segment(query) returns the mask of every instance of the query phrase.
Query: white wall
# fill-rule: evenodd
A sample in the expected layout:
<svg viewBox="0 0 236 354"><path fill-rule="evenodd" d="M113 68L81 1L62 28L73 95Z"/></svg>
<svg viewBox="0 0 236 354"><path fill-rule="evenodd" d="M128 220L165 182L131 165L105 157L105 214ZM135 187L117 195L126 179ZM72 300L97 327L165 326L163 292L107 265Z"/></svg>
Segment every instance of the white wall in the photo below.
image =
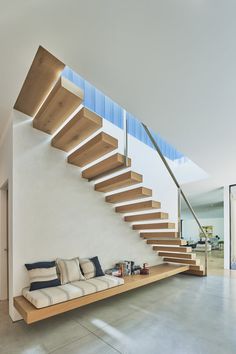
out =
<svg viewBox="0 0 236 354"><path fill-rule="evenodd" d="M114 212L114 206L104 202L104 193L93 192L93 183L89 183L80 177L80 169L67 163L65 153L50 146L50 136L32 128L32 123L29 118L18 112L14 112L14 148L13 152L14 160L13 178L14 186L14 197L13 216L14 238L13 292L14 296L19 295L23 287L28 286L28 279L24 264L30 262L53 259L60 257L68 258L78 256L84 257L98 255L104 268L112 266L115 262L126 259L132 259L138 263L147 262L152 265L162 261L144 241L140 239L137 232L131 230L131 225L123 222L121 215ZM171 221L176 221L177 213L177 191L157 157L155 151L133 138L129 138L130 154L134 171L141 172L145 169L144 186L156 189L153 196L162 202L163 210L170 212ZM104 121L105 125L104 129L123 140L123 131L108 122ZM121 143L119 150L124 151Z"/></svg>
<svg viewBox="0 0 236 354"><path fill-rule="evenodd" d="M190 218L187 218L183 219L183 237L188 240L190 240L199 241L199 228L195 220L194 220ZM206 218L202 219L199 219L200 222L202 226L207 226L212 225L213 227L213 236L218 235L222 241L223 239L224 241L224 219L222 218Z"/></svg>
<svg viewBox="0 0 236 354"><path fill-rule="evenodd" d="M9 117L9 119L4 131L1 135L0 144L0 189L4 183L8 180L12 172L12 117Z"/></svg>
<svg viewBox="0 0 236 354"><path fill-rule="evenodd" d="M12 304L13 290L13 282L12 278L13 268L12 241L13 234L12 229L12 196L13 192L12 181L12 115L8 120L6 127L1 137L0 144L0 189L8 182L8 242L9 242L8 247L9 252L8 256L9 264L9 307L11 316L14 316L13 303ZM3 227L3 221L0 216L0 274L1 280L5 285L6 269L6 255L4 250L5 246L5 227ZM2 195L0 195L0 214L3 218L5 214L1 212L3 207L5 210L5 200L2 205ZM1 290L1 295L4 295L2 291Z"/></svg>
<svg viewBox="0 0 236 354"><path fill-rule="evenodd" d="M177 161L170 161L170 166L176 178L180 185L183 185L188 183L207 179L209 176L206 172L191 160L185 157L185 161L181 163L179 163L177 159Z"/></svg>
<svg viewBox="0 0 236 354"><path fill-rule="evenodd" d="M8 298L8 255L7 257L8 247L8 214L7 191L4 189L0 189L0 300L7 300Z"/></svg>

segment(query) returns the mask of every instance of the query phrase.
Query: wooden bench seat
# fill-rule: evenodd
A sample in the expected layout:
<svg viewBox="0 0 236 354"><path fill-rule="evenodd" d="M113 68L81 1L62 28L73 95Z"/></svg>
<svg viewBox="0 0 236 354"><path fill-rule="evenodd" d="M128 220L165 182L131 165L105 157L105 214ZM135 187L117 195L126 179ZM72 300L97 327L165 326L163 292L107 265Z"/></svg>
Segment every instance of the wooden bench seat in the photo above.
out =
<svg viewBox="0 0 236 354"><path fill-rule="evenodd" d="M106 298L149 284L174 275L180 273L187 271L190 267L188 265L172 264L164 263L159 265L151 267L149 275L138 275L126 276L124 279L124 284L105 290L101 291L78 298L50 306L39 309L35 307L27 300L22 296L18 296L14 298L14 305L17 310L21 315L26 323L29 324L69 311Z"/></svg>

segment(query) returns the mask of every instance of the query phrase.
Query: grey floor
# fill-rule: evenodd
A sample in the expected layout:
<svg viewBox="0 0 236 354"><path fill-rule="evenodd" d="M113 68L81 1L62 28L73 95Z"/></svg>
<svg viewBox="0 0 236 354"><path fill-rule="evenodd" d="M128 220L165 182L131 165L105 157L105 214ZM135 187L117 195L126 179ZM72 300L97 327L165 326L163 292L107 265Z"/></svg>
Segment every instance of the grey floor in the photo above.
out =
<svg viewBox="0 0 236 354"><path fill-rule="evenodd" d="M7 314L6 304L0 302L0 354L39 354L43 353L68 354L93 354L138 353L152 354L156 353L175 354L219 354L236 354L236 277L211 275L206 278L201 278L185 275L179 275L107 300L28 326L22 321L13 324Z"/></svg>

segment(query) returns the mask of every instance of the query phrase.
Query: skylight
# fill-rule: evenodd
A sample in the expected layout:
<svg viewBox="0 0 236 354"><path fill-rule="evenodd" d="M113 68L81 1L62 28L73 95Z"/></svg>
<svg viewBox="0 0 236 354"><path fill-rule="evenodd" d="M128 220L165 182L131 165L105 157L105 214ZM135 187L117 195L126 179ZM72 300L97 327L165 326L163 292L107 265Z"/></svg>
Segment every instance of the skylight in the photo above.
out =
<svg viewBox="0 0 236 354"><path fill-rule="evenodd" d="M71 81L78 86L84 91L84 106L95 112L102 117L111 122L117 126L122 129L124 128L123 123L123 108L116 103L108 97L104 95L101 91L96 88L67 66L61 75ZM142 126L140 121L131 114L127 112L128 128L128 133L135 137L139 140L152 147L152 143L145 132ZM181 162L185 162L186 160L185 156L168 143L159 135L153 132L152 133L164 156L173 161L178 160Z"/></svg>

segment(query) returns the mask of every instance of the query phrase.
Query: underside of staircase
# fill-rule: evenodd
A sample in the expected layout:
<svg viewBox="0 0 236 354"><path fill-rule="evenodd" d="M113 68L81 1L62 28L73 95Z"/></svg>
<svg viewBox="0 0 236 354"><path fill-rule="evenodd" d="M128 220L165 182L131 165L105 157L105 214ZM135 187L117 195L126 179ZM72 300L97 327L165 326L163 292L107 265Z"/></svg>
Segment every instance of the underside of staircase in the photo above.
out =
<svg viewBox="0 0 236 354"><path fill-rule="evenodd" d="M132 223L132 229L139 233L139 237L153 248L151 249L162 257L164 262L188 265L189 269L185 273L202 276L204 273L203 268L190 247L186 247L186 241L179 238L175 223L170 221L168 213L160 210L161 202L152 198L152 190L143 185L143 176L132 168L132 160L117 152L119 140L103 131L103 118L83 106L83 91L71 82L60 76L65 65L40 46L24 83L14 108L28 115L33 117L33 127L47 134L55 134L51 140L52 147L59 149L68 153L67 162L81 169L81 177L94 182L94 191L105 194L104 202L114 205L114 212L124 214L123 220L127 223ZM100 182L96 180L102 177L105 179ZM120 174L113 176L114 171ZM120 191L123 187L125 190ZM67 119L72 115L71 119Z"/></svg>

